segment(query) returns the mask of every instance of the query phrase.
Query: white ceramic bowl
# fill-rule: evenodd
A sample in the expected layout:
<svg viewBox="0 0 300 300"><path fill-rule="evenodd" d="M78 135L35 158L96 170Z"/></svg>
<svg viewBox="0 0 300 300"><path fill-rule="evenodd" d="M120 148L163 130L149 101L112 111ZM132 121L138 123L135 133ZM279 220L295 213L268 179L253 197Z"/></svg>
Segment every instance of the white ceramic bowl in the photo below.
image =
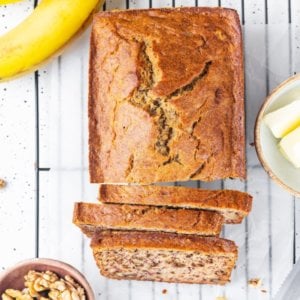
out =
<svg viewBox="0 0 300 300"><path fill-rule="evenodd" d="M60 261L51 259L40 258L36 258L23 261L10 268L6 269L5 271L0 274L0 295L7 289L9 288L21 290L24 288L24 277L30 270L41 271L45 271L49 270L54 272L61 277L64 277L65 275L69 275L84 288L88 300L95 300L95 298L92 289L83 274L70 265Z"/></svg>
<svg viewBox="0 0 300 300"><path fill-rule="evenodd" d="M276 139L272 134L270 130L266 125L263 119L266 114L282 107L292 102L297 99L300 99L300 75L296 75L286 80L275 89L271 93L266 99L262 106L257 118L255 128L255 144L257 153L260 161L267 172L273 180L294 195L300 198L300 169L295 168L292 164L283 157L278 148L279 139Z"/></svg>

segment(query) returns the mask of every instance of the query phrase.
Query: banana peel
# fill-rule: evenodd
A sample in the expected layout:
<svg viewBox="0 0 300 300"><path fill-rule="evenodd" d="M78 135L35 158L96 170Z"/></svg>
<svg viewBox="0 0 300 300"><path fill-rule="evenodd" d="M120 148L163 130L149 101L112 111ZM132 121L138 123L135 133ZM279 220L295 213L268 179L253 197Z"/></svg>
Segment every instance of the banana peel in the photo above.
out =
<svg viewBox="0 0 300 300"><path fill-rule="evenodd" d="M36 70L43 62L53 57L59 53L74 36L76 36L84 30L91 19L91 15L104 3L104 0L43 0L33 12L30 16L9 32L0 37L0 82L19 76L27 72Z"/></svg>
<svg viewBox="0 0 300 300"><path fill-rule="evenodd" d="M0 5L3 5L10 4L22 1L23 0L0 0Z"/></svg>

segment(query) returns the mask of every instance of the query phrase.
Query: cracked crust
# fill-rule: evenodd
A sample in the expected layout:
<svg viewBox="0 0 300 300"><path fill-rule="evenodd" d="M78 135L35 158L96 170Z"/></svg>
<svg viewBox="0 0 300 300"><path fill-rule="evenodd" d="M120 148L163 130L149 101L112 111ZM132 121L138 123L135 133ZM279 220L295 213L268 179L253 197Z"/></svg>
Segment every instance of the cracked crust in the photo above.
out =
<svg viewBox="0 0 300 300"><path fill-rule="evenodd" d="M157 231L170 232L186 234L195 234L207 236L219 236L224 220L223 216L215 212L204 211L188 209L160 208L152 206L134 205L104 204L82 203L75 203L73 217L73 223L82 229L82 231L90 237L97 231L106 230L120 230Z"/></svg>
<svg viewBox="0 0 300 300"><path fill-rule="evenodd" d="M225 223L241 223L244 217L246 217L251 210L252 206L252 196L243 192L232 190L207 190L185 187L163 186L157 186L153 185L145 186L105 185L101 185L99 189L99 199L105 203L116 203L142 205L147 205L201 209L216 211L222 214L225 219Z"/></svg>
<svg viewBox="0 0 300 300"><path fill-rule="evenodd" d="M178 8L104 12L98 13L94 19L91 39L89 97L89 156L91 181L101 183L119 183L123 182L148 183L167 181L192 180L209 181L224 178L245 178L244 103L243 63L241 34L238 16L234 10L218 8Z"/></svg>

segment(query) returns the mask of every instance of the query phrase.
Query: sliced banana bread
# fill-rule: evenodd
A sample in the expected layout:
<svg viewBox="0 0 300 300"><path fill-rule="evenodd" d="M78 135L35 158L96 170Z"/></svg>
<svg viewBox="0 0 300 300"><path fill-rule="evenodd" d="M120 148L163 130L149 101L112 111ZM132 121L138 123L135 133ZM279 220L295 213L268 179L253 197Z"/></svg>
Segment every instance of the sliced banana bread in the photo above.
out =
<svg viewBox="0 0 300 300"><path fill-rule="evenodd" d="M101 274L107 277L117 279L157 281L185 283L212 284L224 284L230 280L231 272L235 264L237 257L237 248L234 242L220 238L210 237L202 237L195 235L181 235L169 233L153 232L117 231L103 231L93 236L91 244L96 262L100 270Z"/></svg>
<svg viewBox="0 0 300 300"><path fill-rule="evenodd" d="M86 235L90 237L97 231L110 229L119 230L158 231L192 234L197 234L207 236L215 236L219 235L223 224L223 216L218 213L210 211L205 211L189 209L175 209L162 207L133 205L86 203L75 203L73 218L74 224L78 226Z"/></svg>
<svg viewBox="0 0 300 300"><path fill-rule="evenodd" d="M223 215L225 219L225 223L240 223L243 219L250 212L252 205L252 196L246 193L232 190L205 190L185 187L163 186L157 186L153 185L143 186L109 185L100 185L99 196L101 201L107 203L122 203L144 205L150 205L176 207L190 208L217 211Z"/></svg>

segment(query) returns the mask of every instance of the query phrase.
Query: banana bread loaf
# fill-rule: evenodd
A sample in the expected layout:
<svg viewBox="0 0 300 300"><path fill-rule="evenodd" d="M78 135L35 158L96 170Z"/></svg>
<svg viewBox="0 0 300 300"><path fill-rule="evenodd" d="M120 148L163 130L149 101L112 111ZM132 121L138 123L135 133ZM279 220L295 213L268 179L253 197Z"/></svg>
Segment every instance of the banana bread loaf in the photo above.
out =
<svg viewBox="0 0 300 300"><path fill-rule="evenodd" d="M89 161L91 181L97 183L123 183L127 182L148 183L167 181L199 180L208 181L224 178L245 178L244 101L243 65L241 31L237 12L231 9L219 8L195 8L157 9L102 12L95 15L92 28L90 53L89 106Z"/></svg>
<svg viewBox="0 0 300 300"><path fill-rule="evenodd" d="M91 237L97 231L110 229L115 230L159 231L192 234L197 234L207 236L215 236L219 235L223 224L223 216L217 212L186 209L177 209L149 206L111 204L85 203L75 203L73 218L73 223L79 227L87 236Z"/></svg>
<svg viewBox="0 0 300 300"><path fill-rule="evenodd" d="M234 242L220 238L210 237L203 237L192 235L181 235L169 233L137 232L131 231L119 232L115 231L113 232L103 231L93 236L91 244L95 259L102 275L111 278L118 279L163 281L168 282L210 284L224 284L230 280L231 271L235 265L237 257L237 248Z"/></svg>
<svg viewBox="0 0 300 300"><path fill-rule="evenodd" d="M158 186L154 185L142 186L108 185L101 185L99 191L99 197L103 203L119 203L143 205L149 205L201 209L216 211L223 215L225 223L240 223L243 219L251 211L252 203L252 196L246 193L232 190L206 190L194 188L167 186Z"/></svg>

